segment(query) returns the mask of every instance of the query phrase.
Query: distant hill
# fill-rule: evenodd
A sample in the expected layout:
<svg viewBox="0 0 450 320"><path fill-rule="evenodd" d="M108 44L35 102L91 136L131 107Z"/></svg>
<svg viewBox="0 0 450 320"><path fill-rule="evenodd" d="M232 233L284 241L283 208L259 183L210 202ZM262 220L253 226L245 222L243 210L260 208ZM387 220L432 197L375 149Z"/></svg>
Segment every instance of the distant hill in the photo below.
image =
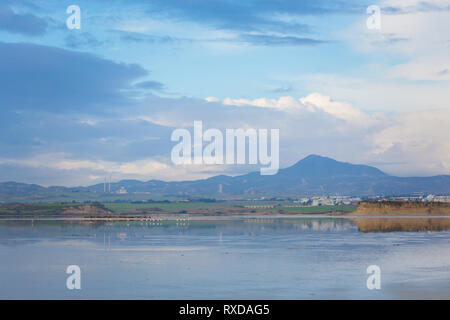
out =
<svg viewBox="0 0 450 320"><path fill-rule="evenodd" d="M0 193L8 195L31 195L37 193L47 192L47 188L34 184L29 184L13 182L9 181L10 182L6 182L0 183Z"/></svg>
<svg viewBox="0 0 450 320"><path fill-rule="evenodd" d="M111 191L116 192L123 186L129 193L138 192L145 192L169 195L197 195L213 196L220 193L231 195L253 195L262 194L285 195L351 195L356 196L379 195L398 195L418 193L450 194L450 175L443 175L428 177L410 177L406 178L391 176L374 167L340 162L333 159L316 155L310 155L290 167L279 170L278 174L271 176L263 176L256 172L234 177L222 175L216 176L206 179L191 181L169 182L157 180L144 181L132 180L124 180L111 184ZM103 183L87 187L70 188L58 187L45 188L40 186L11 182L0 183L0 194L31 195L37 193L69 191L76 192L82 191L102 193L104 189Z"/></svg>

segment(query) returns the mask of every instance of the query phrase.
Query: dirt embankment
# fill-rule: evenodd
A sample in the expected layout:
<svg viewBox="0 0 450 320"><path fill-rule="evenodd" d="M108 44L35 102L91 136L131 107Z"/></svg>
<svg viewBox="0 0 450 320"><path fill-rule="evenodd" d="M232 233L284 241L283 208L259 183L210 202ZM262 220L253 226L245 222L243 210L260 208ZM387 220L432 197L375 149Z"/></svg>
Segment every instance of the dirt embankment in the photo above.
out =
<svg viewBox="0 0 450 320"><path fill-rule="evenodd" d="M71 206L63 208L61 211L64 215L65 214L90 215L95 214L95 215L102 214L110 214L114 213L101 205L83 204L84 205Z"/></svg>
<svg viewBox="0 0 450 320"><path fill-rule="evenodd" d="M359 216L450 216L450 204L446 203L434 202L403 201L361 201L358 206L357 210L348 214Z"/></svg>
<svg viewBox="0 0 450 320"><path fill-rule="evenodd" d="M113 212L100 203L80 204L54 203L40 204L42 203L32 204L13 203L9 204L0 204L0 216L44 216L75 215L106 215L113 214Z"/></svg>

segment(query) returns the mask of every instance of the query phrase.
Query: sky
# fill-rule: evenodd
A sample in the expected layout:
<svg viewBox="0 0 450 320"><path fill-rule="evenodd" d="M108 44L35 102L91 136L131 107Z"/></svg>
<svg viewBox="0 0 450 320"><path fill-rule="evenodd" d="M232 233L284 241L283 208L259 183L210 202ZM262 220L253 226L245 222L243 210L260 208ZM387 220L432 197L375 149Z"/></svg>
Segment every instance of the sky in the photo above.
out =
<svg viewBox="0 0 450 320"><path fill-rule="evenodd" d="M400 176L426 176L450 173L450 0L419 1L413 0L350 1L346 0L153 0L149 1L125 0L102 1L98 0L1 0L0 5L0 181L15 181L45 185L79 186L99 183L111 174L114 181L128 179L173 181L204 178L220 174L236 175L256 170L252 165L174 165L169 157L175 143L169 139L176 128L192 129L194 121L202 121L205 128L259 128L280 130L280 167L287 167L312 153L347 162L372 165L390 174ZM80 8L80 29L69 29L65 22L71 14L65 10L72 4ZM379 28L369 28L367 21L372 15L366 10L371 4L380 8Z"/></svg>

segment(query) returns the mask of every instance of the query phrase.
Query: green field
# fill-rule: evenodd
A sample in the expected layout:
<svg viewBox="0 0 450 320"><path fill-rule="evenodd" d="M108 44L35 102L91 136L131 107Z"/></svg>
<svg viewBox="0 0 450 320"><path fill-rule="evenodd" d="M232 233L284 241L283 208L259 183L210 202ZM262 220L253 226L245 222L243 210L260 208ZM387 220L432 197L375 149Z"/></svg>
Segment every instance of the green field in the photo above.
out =
<svg viewBox="0 0 450 320"><path fill-rule="evenodd" d="M180 202L158 203L134 203L116 202L111 203L104 203L105 207L119 214L124 213L129 213L133 212L137 210L157 208L167 212L175 213L183 210L214 205L214 203L206 202Z"/></svg>
<svg viewBox="0 0 450 320"><path fill-rule="evenodd" d="M288 205L292 203L282 202L274 202L236 201L221 201L217 202L181 202L159 203L104 203L105 207L113 211L118 214L131 213L141 210L156 208L169 213L179 213L183 211L193 212L196 208L200 209L209 207L213 207L218 210L222 209L230 212L234 210L246 211L251 213L266 212L270 212L277 213L281 210L286 213L294 213L314 214L339 211L350 212L356 209L356 206L346 205L348 206L315 206L293 207L284 207L284 205ZM245 208L245 206L264 206L273 204L274 208Z"/></svg>
<svg viewBox="0 0 450 320"><path fill-rule="evenodd" d="M190 214L204 214L208 215L221 214L271 213L276 214L317 214L331 212L349 212L355 210L357 206L313 206L285 207L295 205L295 203L286 201L213 201L176 201L130 202L90 202L92 205L110 210L115 214L122 215L165 213ZM84 205L81 203L62 202L58 203L32 203L0 204L0 215L57 215L64 213L65 209L77 207ZM272 206L269 208L265 208L261 206ZM255 207L245 207L247 206L257 206ZM109 214L106 210L105 214Z"/></svg>

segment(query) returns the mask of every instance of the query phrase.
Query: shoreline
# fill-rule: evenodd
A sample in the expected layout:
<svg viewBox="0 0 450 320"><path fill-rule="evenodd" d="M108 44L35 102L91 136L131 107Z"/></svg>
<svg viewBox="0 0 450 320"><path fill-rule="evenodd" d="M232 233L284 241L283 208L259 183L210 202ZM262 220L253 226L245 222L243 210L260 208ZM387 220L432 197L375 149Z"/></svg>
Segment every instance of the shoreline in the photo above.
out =
<svg viewBox="0 0 450 320"><path fill-rule="evenodd" d="M291 219L295 218L318 219L332 218L333 219L438 219L450 219L450 216L446 215L422 215L424 216L410 215L406 216L402 215L379 216L375 215L370 216L356 215L349 215L307 214L283 215L277 214L279 215L231 215L225 216L201 215L184 217L176 216L142 217L42 217L21 217L17 216L5 217L0 217L0 221L72 221L95 221L118 222L150 222L173 221L203 221L222 220L257 219L281 219L286 218Z"/></svg>
<svg viewBox="0 0 450 320"><path fill-rule="evenodd" d="M221 207L203 203L173 207L163 207L136 207L132 204L120 205L95 203L91 204L70 205L66 204L42 204L38 205L16 204L6 204L1 207L5 212L0 212L0 220L43 220L118 221L136 221L183 220L227 219L236 218L300 218L304 217L311 218L318 218L327 217L340 218L375 217L379 218L390 217L398 218L409 217L427 218L438 217L450 217L450 203L405 201L360 201L357 207L347 208L337 206L313 207L302 207L298 210L284 210L283 207L277 208L262 208L255 210L223 206Z"/></svg>

